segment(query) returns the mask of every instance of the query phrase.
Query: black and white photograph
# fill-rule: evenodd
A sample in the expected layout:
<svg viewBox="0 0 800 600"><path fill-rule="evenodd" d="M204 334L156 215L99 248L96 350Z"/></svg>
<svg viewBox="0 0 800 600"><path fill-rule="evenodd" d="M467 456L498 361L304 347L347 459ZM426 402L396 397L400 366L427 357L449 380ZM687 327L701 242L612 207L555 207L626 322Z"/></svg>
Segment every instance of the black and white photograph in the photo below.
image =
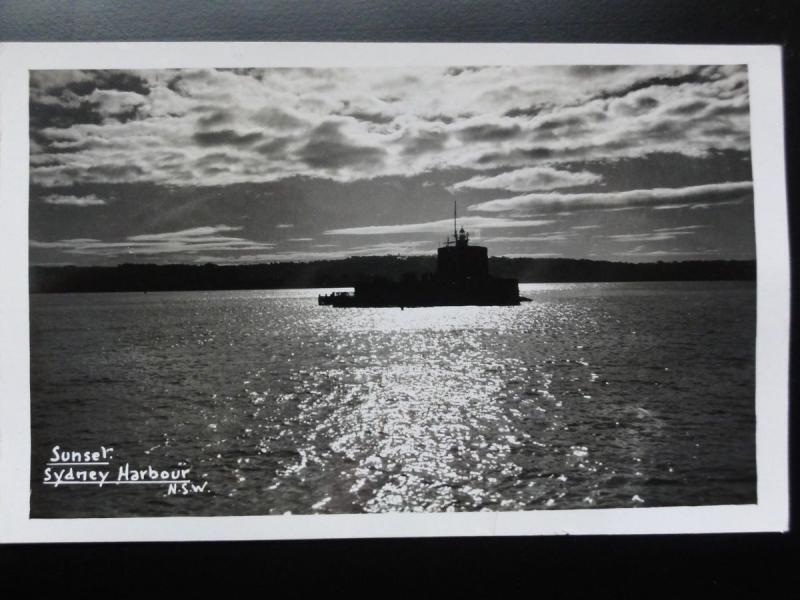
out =
<svg viewBox="0 0 800 600"><path fill-rule="evenodd" d="M743 62L571 64L416 64L394 60L385 65L30 69L28 73L28 279L30 404L29 519L481 513L548 513L758 505L760 469L757 460L757 302L761 269L772 267L757 250L758 188L753 156L752 68Z"/></svg>

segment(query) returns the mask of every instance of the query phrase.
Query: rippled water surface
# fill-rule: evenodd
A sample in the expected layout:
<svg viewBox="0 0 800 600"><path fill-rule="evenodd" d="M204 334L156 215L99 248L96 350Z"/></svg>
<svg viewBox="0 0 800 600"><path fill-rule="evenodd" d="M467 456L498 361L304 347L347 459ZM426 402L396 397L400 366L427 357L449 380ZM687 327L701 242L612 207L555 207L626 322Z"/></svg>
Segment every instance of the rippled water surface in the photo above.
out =
<svg viewBox="0 0 800 600"><path fill-rule="evenodd" d="M540 284L520 286L533 301L518 307L449 307L405 309L340 309L316 306L318 290L35 295L31 297L32 516L222 515L410 511L520 510L745 503L755 502L754 381L755 289L751 283ZM208 481L204 493L168 496L165 485L45 486L40 482L51 447L74 449L114 446L114 464L190 468L193 481Z"/></svg>

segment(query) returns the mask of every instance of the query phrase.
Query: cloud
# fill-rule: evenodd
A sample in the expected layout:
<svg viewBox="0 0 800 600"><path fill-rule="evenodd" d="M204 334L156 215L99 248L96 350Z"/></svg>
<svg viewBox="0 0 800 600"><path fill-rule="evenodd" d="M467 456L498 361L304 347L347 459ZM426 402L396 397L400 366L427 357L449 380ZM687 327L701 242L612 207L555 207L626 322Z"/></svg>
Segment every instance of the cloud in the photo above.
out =
<svg viewBox="0 0 800 600"><path fill-rule="evenodd" d="M670 75L660 75L635 81L629 84L621 86L611 86L607 89L600 92L594 97L602 99L624 97L634 92L654 87L673 87L693 83L700 83L708 79L702 72L703 67L693 67L686 73Z"/></svg>
<svg viewBox="0 0 800 600"><path fill-rule="evenodd" d="M699 257L720 255L720 249L685 249L675 248L668 250L646 250L641 246L631 250L622 252L614 253L619 256L645 257L689 257L694 256Z"/></svg>
<svg viewBox="0 0 800 600"><path fill-rule="evenodd" d="M709 106L708 102L704 100L690 100L690 101L674 106L667 111L668 114L673 115L685 116L694 115L700 112Z"/></svg>
<svg viewBox="0 0 800 600"><path fill-rule="evenodd" d="M42 242L35 240L29 240L29 246L35 248L50 248L65 249L72 248L79 245L89 243L98 243L101 241L93 238L92 238L75 238L52 242Z"/></svg>
<svg viewBox="0 0 800 600"><path fill-rule="evenodd" d="M743 66L646 65L623 67L548 67L502 66L463 70L455 77L446 68L181 70L120 71L33 71L31 75L31 182L43 186L67 186L80 183L151 183L175 186L215 186L276 181L295 177L318 178L347 182L391 176L408 177L439 171L475 171L473 179L491 169L510 171L535 167L564 170L563 165L584 160L615 160L645 157L659 152L700 158L721 151L749 152L749 111L747 69ZM202 166L201 160L223 148L236 158L236 168ZM188 160L163 161L163 155L184 155Z"/></svg>
<svg viewBox="0 0 800 600"><path fill-rule="evenodd" d="M375 124L385 125L391 123L395 117L391 115L378 112L356 111L345 113L344 114L360 121L364 121Z"/></svg>
<svg viewBox="0 0 800 600"><path fill-rule="evenodd" d="M670 232L656 232L650 233L628 234L608 235L607 239L617 242L627 243L636 242L651 242L671 240L675 239L680 236L689 235L694 235L695 231L674 231Z"/></svg>
<svg viewBox="0 0 800 600"><path fill-rule="evenodd" d="M611 241L624 243L645 242L657 242L677 239L682 236L692 236L700 230L708 228L708 225L687 225L683 226L678 226L662 228L656 228L651 232L645 233L620 234L605 236Z"/></svg>
<svg viewBox="0 0 800 600"><path fill-rule="evenodd" d="M723 206L731 206L740 205L746 199L743 197L735 200L720 202L706 202L693 204L688 207L693 210L703 210Z"/></svg>
<svg viewBox="0 0 800 600"><path fill-rule="evenodd" d="M229 145L236 146L246 146L251 145L263 137L262 132L253 132L240 134L230 129L224 130L195 132L192 139L201 146Z"/></svg>
<svg viewBox="0 0 800 600"><path fill-rule="evenodd" d="M146 104L150 89L146 80L134 73L114 70L100 71L32 71L30 78L30 105L31 125L34 132L46 126L67 128L77 123L101 124L109 117L118 120L127 121L144 114L138 110Z"/></svg>
<svg viewBox="0 0 800 600"><path fill-rule="evenodd" d="M130 91L123 91L116 89L95 89L88 97L90 102L96 106L96 110L104 117L112 117L118 120L126 121L135 117L141 107L147 103L146 97L138 93Z"/></svg>
<svg viewBox="0 0 800 600"><path fill-rule="evenodd" d="M686 203L684 204L675 204L671 205L653 206L653 210L663 211L664 210L677 210L687 208L689 208L693 205Z"/></svg>
<svg viewBox="0 0 800 600"><path fill-rule="evenodd" d="M456 135L464 142L492 142L509 140L519 136L522 130L521 126L515 123L507 124L491 123L476 125L471 125L456 131Z"/></svg>
<svg viewBox="0 0 800 600"><path fill-rule="evenodd" d="M583 115L575 111L573 111L562 116L550 117L549 116L538 121L533 130L539 134L545 133L548 135L553 135L557 132L563 135L567 129L575 130L585 125L586 121Z"/></svg>
<svg viewBox="0 0 800 600"><path fill-rule="evenodd" d="M273 137L268 141L255 147L255 150L261 154L269 156L270 155L276 156L285 155L285 151L292 142L296 141L294 137Z"/></svg>
<svg viewBox="0 0 800 600"><path fill-rule="evenodd" d="M502 189L517 192L552 189L588 185L601 181L602 177L596 174L585 171L574 172L547 167L529 167L503 173L492 177L479 176L454 184L448 188L452 191L456 191L469 188L474 189Z"/></svg>
<svg viewBox="0 0 800 600"><path fill-rule="evenodd" d="M45 248L58 249L67 254L112 257L137 256L169 256L180 257L203 251L228 252L258 252L273 248L273 243L260 242L238 237L221 236L217 233L241 230L243 228L224 225L191 228L178 231L128 236L124 241L109 242L88 238L77 238L60 240L53 242L42 242L30 239L29 245L33 248Z"/></svg>
<svg viewBox="0 0 800 600"><path fill-rule="evenodd" d="M198 124L202 127L209 128L232 122L234 120L234 116L227 110L222 109L220 110L214 110L210 114L203 116L198 119Z"/></svg>
<svg viewBox="0 0 800 600"><path fill-rule="evenodd" d="M503 212L524 210L545 213L580 210L593 210L651 207L688 204L717 205L728 202L752 197L752 182L727 182L679 188L665 188L643 189L615 192L563 194L557 193L545 193L529 194L510 198L487 201L469 207L470 211Z"/></svg>
<svg viewBox="0 0 800 600"><path fill-rule="evenodd" d="M504 116L515 118L520 116L527 117L533 117L538 115L548 108L553 108L546 105L531 105L533 106L517 107L510 109L504 113Z"/></svg>
<svg viewBox="0 0 800 600"><path fill-rule="evenodd" d="M325 231L324 235L380 235L418 233L436 233L444 235L451 231L453 222L449 219L420 223L396 225L382 225L346 228L329 230ZM501 218L471 217L460 218L458 224L468 230L499 228L535 227L553 223L553 220L520 220Z"/></svg>
<svg viewBox="0 0 800 600"><path fill-rule="evenodd" d="M709 227L708 225L691 225L679 226L663 228L657 228L653 231L658 232L665 232L670 233L691 231L695 231L701 229L705 229Z"/></svg>
<svg viewBox="0 0 800 600"><path fill-rule="evenodd" d="M341 130L343 126L342 122L329 120L320 124L311 132L309 141L297 152L297 157L310 167L325 170L338 170L346 167L359 168L379 166L387 151L380 147L360 144L349 139Z"/></svg>
<svg viewBox="0 0 800 600"><path fill-rule="evenodd" d="M386 153L385 149L369 146L362 146L341 141L325 140L308 142L298 153L298 157L309 166L320 169L335 170L345 167L353 167L374 165L378 166Z"/></svg>
<svg viewBox="0 0 800 600"><path fill-rule="evenodd" d="M44 203L54 205L61 205L83 207L103 205L108 204L105 200L100 198L93 194L85 196L63 195L48 195L43 200Z"/></svg>
<svg viewBox="0 0 800 600"><path fill-rule="evenodd" d="M540 234L536 234L528 236L504 237L495 237L481 241L488 244L493 243L523 243L549 241L566 241L575 235L564 232L551 232L553 233Z"/></svg>
<svg viewBox="0 0 800 600"><path fill-rule="evenodd" d="M252 121L275 130L284 131L290 131L302 128L308 125L307 121L287 110L273 106L265 106L256 112L251 118Z"/></svg>
<svg viewBox="0 0 800 600"><path fill-rule="evenodd" d="M195 240L199 238L205 238L221 232L239 231L243 228L240 226L216 225L218 226L205 226L186 229L178 231L153 234L144 234L127 237L127 239L133 241L148 241L171 240Z"/></svg>
<svg viewBox="0 0 800 600"><path fill-rule="evenodd" d="M420 130L408 133L403 139L402 154L414 156L425 153L434 153L443 150L450 136L442 129L430 129L428 130Z"/></svg>

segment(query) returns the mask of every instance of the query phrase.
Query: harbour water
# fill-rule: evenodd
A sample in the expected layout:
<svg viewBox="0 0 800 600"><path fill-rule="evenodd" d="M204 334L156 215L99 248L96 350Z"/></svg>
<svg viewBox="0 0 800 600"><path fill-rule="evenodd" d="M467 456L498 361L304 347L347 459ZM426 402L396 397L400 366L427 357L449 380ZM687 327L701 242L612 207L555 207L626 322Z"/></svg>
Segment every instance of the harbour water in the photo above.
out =
<svg viewBox="0 0 800 600"><path fill-rule="evenodd" d="M344 309L317 306L317 295L331 290L291 290L31 295L31 417L32 421L31 510L32 517L198 516L419 511L522 510L736 504L756 502L754 378L755 285L741 282L660 282L656 283L528 284L519 288L532 302L512 307L468 307ZM80 451L113 446L112 478L120 465L189 469L192 482L208 482L201 493L169 494L167 485L44 485L44 469L54 446Z"/></svg>

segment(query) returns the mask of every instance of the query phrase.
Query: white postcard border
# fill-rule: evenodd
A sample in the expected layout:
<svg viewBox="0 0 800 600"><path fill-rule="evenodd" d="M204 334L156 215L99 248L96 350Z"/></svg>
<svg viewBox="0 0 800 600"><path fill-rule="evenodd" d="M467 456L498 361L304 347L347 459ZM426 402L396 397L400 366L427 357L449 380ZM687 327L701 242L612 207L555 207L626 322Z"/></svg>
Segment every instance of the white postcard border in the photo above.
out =
<svg viewBox="0 0 800 600"><path fill-rule="evenodd" d="M0 303L0 542L152 541L523 535L685 533L784 531L788 529L788 480L789 268L788 228L785 179L781 55L779 46L723 46L580 44L225 43L0 43L0 251L4 280ZM758 501L757 505L455 513L225 517L154 517L87 519L30 519L30 412L28 290L28 69L67 69L316 66L365 67L369 66L504 65L681 64L747 64L750 80L752 167L754 183L757 261L756 424Z"/></svg>

